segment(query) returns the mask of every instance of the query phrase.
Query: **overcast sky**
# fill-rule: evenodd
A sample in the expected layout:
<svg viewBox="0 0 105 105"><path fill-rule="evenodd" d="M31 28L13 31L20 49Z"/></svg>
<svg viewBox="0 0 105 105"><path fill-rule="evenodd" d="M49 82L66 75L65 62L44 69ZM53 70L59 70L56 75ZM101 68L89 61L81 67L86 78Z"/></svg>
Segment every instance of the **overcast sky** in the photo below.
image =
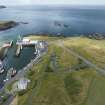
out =
<svg viewBox="0 0 105 105"><path fill-rule="evenodd" d="M47 5L52 4L64 4L77 5L83 5L81 4L90 5L105 5L105 0L0 0L0 5L28 5L41 4L49 4Z"/></svg>

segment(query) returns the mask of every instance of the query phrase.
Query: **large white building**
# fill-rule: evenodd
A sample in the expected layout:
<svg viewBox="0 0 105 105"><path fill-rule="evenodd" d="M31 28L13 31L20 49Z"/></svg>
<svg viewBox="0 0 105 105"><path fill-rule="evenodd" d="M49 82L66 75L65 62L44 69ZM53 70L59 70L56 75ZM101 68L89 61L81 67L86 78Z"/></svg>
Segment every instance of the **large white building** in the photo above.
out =
<svg viewBox="0 0 105 105"><path fill-rule="evenodd" d="M17 84L18 90L23 90L27 89L28 83L31 81L25 78L21 78L18 82L18 86Z"/></svg>

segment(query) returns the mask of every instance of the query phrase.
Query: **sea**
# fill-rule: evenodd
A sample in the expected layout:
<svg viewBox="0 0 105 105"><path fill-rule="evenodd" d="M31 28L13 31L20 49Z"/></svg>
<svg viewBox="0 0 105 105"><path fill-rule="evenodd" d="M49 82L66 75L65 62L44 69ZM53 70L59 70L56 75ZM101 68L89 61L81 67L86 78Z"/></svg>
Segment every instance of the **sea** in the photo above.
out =
<svg viewBox="0 0 105 105"><path fill-rule="evenodd" d="M7 41L12 40L13 40L15 43L19 36L19 35L22 37L29 34L44 35L54 35L58 36L59 34L68 37L73 36L77 36L90 34L97 33L105 34L105 7L103 6L79 6L75 5L75 6L64 5L60 6L56 5L51 6L45 5L44 6L38 5L27 6L29 5L26 6L6 6L8 7L4 9L0 9L0 21L8 21L12 20L20 23L19 25L15 27L4 31L0 31L0 45ZM34 55L34 53L33 55L34 49L25 47L22 51L21 55L18 57L15 56L16 49L16 45L14 43L14 46L8 50L7 56L4 58L3 62L5 70L5 72L4 74L0 74L0 87L3 83L3 81L6 77L7 71L12 67L18 70L22 69L25 66L30 62ZM59 26L55 25L55 22L57 22L61 24L66 25L66 27L62 26L63 25ZM27 24L21 24L24 22L29 23Z"/></svg>

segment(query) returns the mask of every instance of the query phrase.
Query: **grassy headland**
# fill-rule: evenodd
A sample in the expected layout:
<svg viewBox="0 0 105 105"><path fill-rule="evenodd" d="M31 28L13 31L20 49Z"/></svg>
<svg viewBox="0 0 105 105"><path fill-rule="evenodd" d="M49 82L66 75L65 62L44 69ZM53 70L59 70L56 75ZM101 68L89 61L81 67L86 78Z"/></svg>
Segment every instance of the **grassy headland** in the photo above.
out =
<svg viewBox="0 0 105 105"><path fill-rule="evenodd" d="M103 57L104 57L104 49L105 41L103 40L99 41L82 37L61 38L54 37L34 36L30 36L26 38L40 40L44 40L48 41L48 51L46 55L42 57L41 61L37 64L33 66L29 72L27 73L26 77L30 79L31 81L28 87L28 89L21 94L17 94L19 101L18 100L18 105L69 105L105 105L105 101L104 99L105 95L104 93L105 81L105 77L97 73L94 68L92 68L88 66L80 59L79 59L62 47L59 42L63 42L65 47L73 49L74 51L78 53L82 56L94 63L98 66L100 67L104 67L104 63L105 61Z"/></svg>
<svg viewBox="0 0 105 105"><path fill-rule="evenodd" d="M83 37L78 37L74 38L68 38L64 40L65 47L66 45L69 49L70 48L81 55L82 56L94 63L100 67L104 69L105 69L105 40L103 39L104 40L99 40L91 39Z"/></svg>

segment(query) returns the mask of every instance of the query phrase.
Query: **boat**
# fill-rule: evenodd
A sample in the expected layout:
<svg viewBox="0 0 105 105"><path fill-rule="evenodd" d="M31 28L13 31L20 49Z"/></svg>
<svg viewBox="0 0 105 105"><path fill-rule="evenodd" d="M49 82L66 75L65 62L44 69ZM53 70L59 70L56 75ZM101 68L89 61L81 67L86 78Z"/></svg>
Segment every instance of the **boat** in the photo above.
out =
<svg viewBox="0 0 105 105"><path fill-rule="evenodd" d="M28 22L21 22L21 24L28 24Z"/></svg>
<svg viewBox="0 0 105 105"><path fill-rule="evenodd" d="M35 50L34 55L37 55L37 52Z"/></svg>
<svg viewBox="0 0 105 105"><path fill-rule="evenodd" d="M19 56L22 49L22 45L18 45L17 47L16 56Z"/></svg>
<svg viewBox="0 0 105 105"><path fill-rule="evenodd" d="M14 68L10 68L7 73L6 80L3 81L5 82L9 80L17 74L17 72Z"/></svg>
<svg viewBox="0 0 105 105"><path fill-rule="evenodd" d="M2 61L0 59L0 73L1 75L4 71L4 69Z"/></svg>
<svg viewBox="0 0 105 105"><path fill-rule="evenodd" d="M62 25L59 21L55 21L54 24L56 26L61 27Z"/></svg>
<svg viewBox="0 0 105 105"><path fill-rule="evenodd" d="M15 76L17 73L17 72L13 67L11 70L11 78Z"/></svg>
<svg viewBox="0 0 105 105"><path fill-rule="evenodd" d="M1 74L5 71L4 70L5 69L0 70L0 74Z"/></svg>

